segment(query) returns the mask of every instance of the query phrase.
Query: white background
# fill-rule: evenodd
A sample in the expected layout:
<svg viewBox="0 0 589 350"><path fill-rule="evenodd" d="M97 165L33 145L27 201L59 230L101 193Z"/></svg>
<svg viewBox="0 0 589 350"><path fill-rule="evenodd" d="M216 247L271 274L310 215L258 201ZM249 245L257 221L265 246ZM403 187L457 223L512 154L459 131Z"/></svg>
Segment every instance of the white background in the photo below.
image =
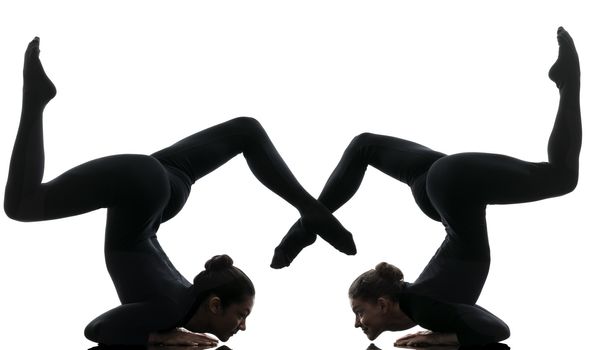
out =
<svg viewBox="0 0 589 350"><path fill-rule="evenodd" d="M46 181L86 160L117 153L152 153L196 131L237 116L253 116L260 121L301 183L316 197L352 137L365 130L410 139L446 153L473 151L504 153L530 161L546 161L546 145L557 107L558 92L546 74L557 54L556 29L561 24L574 36L584 69L589 38L589 23L579 1L495 1L488 5L466 1L247 1L2 1L0 13L0 183L5 183L10 155L20 116L23 54L27 43L36 35L41 37L42 60L59 93L45 112ZM359 254L348 258L320 240L301 254L290 268L278 271L269 268L273 250L297 216L297 211L255 180L241 156L196 183L184 211L159 229L160 241L179 270L190 280L213 254L226 253L251 277L257 288L256 304L246 331L237 335L226 344L235 349L365 348L370 342L354 327L346 289L358 274L385 260L402 268L408 281L414 280L444 237L443 226L425 217L414 203L408 188L370 167L358 194L335 215L355 236ZM587 280L587 152L583 152L578 189L566 196L529 204L489 207L487 216L493 259L490 274L479 303L509 323L513 336L506 342L516 349L569 347L584 340L588 289ZM30 343L84 350L93 345L82 336L86 322L119 303L103 263L104 209L81 216L48 222L18 223L0 214L0 327L2 348ZM389 350L398 334L384 333L375 344ZM588 100L583 90L582 105Z"/></svg>

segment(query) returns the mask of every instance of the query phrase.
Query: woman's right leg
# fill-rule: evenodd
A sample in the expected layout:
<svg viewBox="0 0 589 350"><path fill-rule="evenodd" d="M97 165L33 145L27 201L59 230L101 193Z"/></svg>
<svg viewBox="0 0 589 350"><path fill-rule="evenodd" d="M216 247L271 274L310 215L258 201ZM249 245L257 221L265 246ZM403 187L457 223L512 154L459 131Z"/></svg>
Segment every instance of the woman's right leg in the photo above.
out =
<svg viewBox="0 0 589 350"><path fill-rule="evenodd" d="M39 39L35 38L28 46L25 55L23 74L23 95L21 119L11 158L4 200L4 206L6 214L13 219L27 221L43 220L43 210L39 198L42 192L40 187L44 170L44 154L42 114L46 105L56 94L56 88L46 75L39 59Z"/></svg>
<svg viewBox="0 0 589 350"><path fill-rule="evenodd" d="M326 183L318 199L323 204L331 211L334 212L351 199L359 188L368 165L370 165L388 175L410 186L417 204L427 216L435 220L441 220L428 200L425 188L425 176L430 166L438 159L446 155L413 142L393 137L368 133L364 133L355 137L345 151L340 161ZM305 229L299 219L291 228L275 251L276 268L284 267L278 263L290 264L299 252L308 245L301 237L305 237Z"/></svg>
<svg viewBox="0 0 589 350"><path fill-rule="evenodd" d="M134 215L142 217L161 210L166 198L168 185L163 168L159 162L152 157L140 155L119 155L94 160L78 166L66 172L49 182L42 183L44 168L43 124L42 120L44 107L55 96L56 90L44 71L39 58L39 39L35 38L29 45L25 54L23 98L22 114L12 154L4 199L4 206L6 214L13 219L21 221L38 221L54 219L81 214L101 208L114 207L132 207L127 213L131 222Z"/></svg>

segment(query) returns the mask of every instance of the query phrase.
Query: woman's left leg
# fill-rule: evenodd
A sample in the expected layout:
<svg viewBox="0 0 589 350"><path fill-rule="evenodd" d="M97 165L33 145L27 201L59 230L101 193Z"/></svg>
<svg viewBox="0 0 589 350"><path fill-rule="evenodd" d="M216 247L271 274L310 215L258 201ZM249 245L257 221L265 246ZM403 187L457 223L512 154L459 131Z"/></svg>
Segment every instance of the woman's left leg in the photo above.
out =
<svg viewBox="0 0 589 350"><path fill-rule="evenodd" d="M309 194L299 183L279 154L265 131L256 119L245 117L239 117L201 131L182 140L169 147L157 152L152 155L169 168L178 170L185 175L189 185L216 169L241 152L244 156L251 171L261 183L297 208L310 232L316 233L337 249L347 254L355 254L356 250L352 236L327 209ZM165 220L176 213L172 212L163 219Z"/></svg>

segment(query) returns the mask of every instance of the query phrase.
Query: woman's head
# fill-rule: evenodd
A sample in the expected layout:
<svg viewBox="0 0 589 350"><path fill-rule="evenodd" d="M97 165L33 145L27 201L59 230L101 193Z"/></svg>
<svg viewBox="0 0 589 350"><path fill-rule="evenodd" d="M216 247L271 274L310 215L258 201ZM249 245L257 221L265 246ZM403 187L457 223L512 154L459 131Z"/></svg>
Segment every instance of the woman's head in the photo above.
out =
<svg viewBox="0 0 589 350"><path fill-rule="evenodd" d="M398 302L398 295L403 287L403 275L400 269L388 263L383 262L378 264L375 268L365 272L355 279L349 289L348 293L352 309L355 315L355 327L361 328L370 340L373 340L385 330L397 330L406 329L408 319L400 309Z"/></svg>
<svg viewBox="0 0 589 350"><path fill-rule="evenodd" d="M397 296L403 285L403 274L399 268L385 262L380 262L375 268L365 272L358 276L351 285L348 293L350 299L363 299L369 301L374 301L378 298L384 296L388 297L393 300L396 300Z"/></svg>
<svg viewBox="0 0 589 350"><path fill-rule="evenodd" d="M225 341L239 330L246 330L245 321L252 309L255 295L255 289L252 282L245 273L233 265L233 260L227 255L218 255L213 257L205 263L205 270L195 276L193 289L195 301L190 313L191 317L185 326L190 330L201 332L208 332L216 335L220 340Z"/></svg>

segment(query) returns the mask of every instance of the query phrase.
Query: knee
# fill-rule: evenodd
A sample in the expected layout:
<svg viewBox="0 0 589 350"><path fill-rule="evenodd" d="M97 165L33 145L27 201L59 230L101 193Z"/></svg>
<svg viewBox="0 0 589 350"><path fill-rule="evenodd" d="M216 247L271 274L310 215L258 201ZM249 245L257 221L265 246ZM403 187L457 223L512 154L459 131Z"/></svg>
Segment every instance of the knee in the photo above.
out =
<svg viewBox="0 0 589 350"><path fill-rule="evenodd" d="M502 341L509 338L511 334L508 325L501 321L495 328L495 335L496 337L495 341L498 342Z"/></svg>
<svg viewBox="0 0 589 350"><path fill-rule="evenodd" d="M566 194L571 192L577 187L578 181L578 170L572 170L562 177L562 186L563 194Z"/></svg>
<svg viewBox="0 0 589 350"><path fill-rule="evenodd" d="M540 167L540 169L548 169L547 173L541 173L546 177L542 177L546 184L544 186L548 193L548 197L565 195L573 191L577 187L578 181L578 168L574 169L563 167L558 167L548 163L543 163L548 165L544 168Z"/></svg>
<svg viewBox="0 0 589 350"><path fill-rule="evenodd" d="M257 135L264 132L264 130L260 122L256 119L252 117L241 116L233 119L229 122L233 125L232 126L236 128L241 132L247 135Z"/></svg>
<svg viewBox="0 0 589 350"><path fill-rule="evenodd" d="M4 207L5 214L11 219L13 220L20 221L20 216L18 211L16 208L16 206L5 198Z"/></svg>
<svg viewBox="0 0 589 350"><path fill-rule="evenodd" d="M363 132L353 138L348 147L349 149L356 150L361 150L374 143L374 138L375 140L376 135L371 133L365 132Z"/></svg>
<svg viewBox="0 0 589 350"><path fill-rule="evenodd" d="M34 221L35 215L32 209L26 209L26 206L22 205L21 201L14 200L10 200L7 195L4 202L4 210L6 215L11 219L16 221L25 222L30 222Z"/></svg>
<svg viewBox="0 0 589 350"><path fill-rule="evenodd" d="M84 336L89 340L98 343L100 342L99 329L99 323L97 320L93 320L85 327L84 332Z"/></svg>

